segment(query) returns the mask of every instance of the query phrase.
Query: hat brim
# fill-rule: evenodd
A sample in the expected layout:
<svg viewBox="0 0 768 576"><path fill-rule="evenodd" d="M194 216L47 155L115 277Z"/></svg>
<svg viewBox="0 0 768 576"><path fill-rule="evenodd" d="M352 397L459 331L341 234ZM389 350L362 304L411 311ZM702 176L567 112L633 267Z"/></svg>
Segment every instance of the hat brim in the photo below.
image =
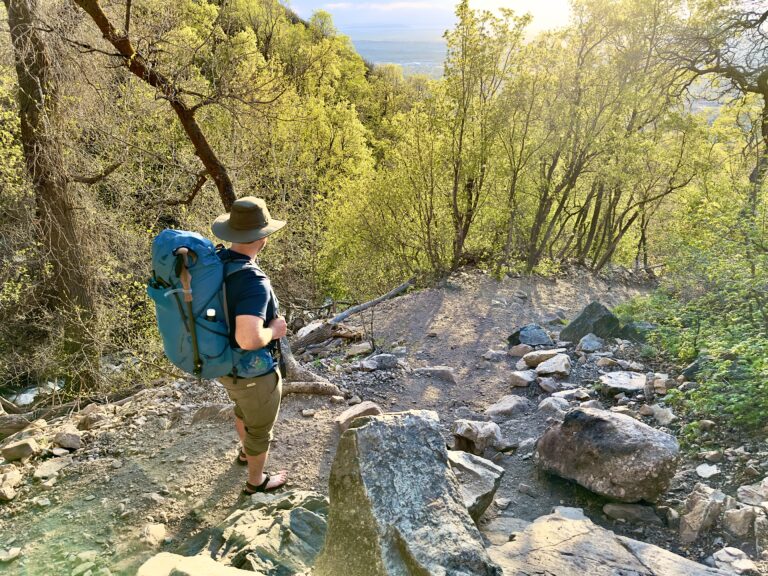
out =
<svg viewBox="0 0 768 576"><path fill-rule="evenodd" d="M236 230L230 227L230 214L228 213L220 216L214 221L211 227L213 233L216 237L225 241L237 243L249 243L264 238L281 229L286 225L286 221L271 219L266 226L247 230Z"/></svg>

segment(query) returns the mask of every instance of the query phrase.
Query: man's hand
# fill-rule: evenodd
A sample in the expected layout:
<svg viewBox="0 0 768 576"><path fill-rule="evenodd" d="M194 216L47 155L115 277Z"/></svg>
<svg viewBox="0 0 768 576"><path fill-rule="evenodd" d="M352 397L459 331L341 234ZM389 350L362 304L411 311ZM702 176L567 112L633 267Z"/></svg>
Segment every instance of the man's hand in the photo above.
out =
<svg viewBox="0 0 768 576"><path fill-rule="evenodd" d="M284 317L276 317L270 322L268 326L264 326L264 321L261 317L248 315L236 315L235 332L235 338L239 347L245 350L258 350L268 345L270 341L278 339L286 335L287 331L287 326Z"/></svg>
<svg viewBox="0 0 768 576"><path fill-rule="evenodd" d="M287 332L287 324L285 320L282 316L279 316L270 321L269 326L273 333L273 339L278 339L286 336Z"/></svg>

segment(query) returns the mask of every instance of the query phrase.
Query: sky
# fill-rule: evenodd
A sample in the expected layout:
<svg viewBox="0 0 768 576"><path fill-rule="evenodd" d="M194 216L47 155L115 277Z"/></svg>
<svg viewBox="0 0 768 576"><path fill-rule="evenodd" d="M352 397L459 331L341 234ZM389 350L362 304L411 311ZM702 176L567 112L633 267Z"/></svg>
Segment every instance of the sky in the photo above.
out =
<svg viewBox="0 0 768 576"><path fill-rule="evenodd" d="M309 18L314 11L321 9L332 14L336 28L354 40L439 41L445 29L452 27L456 2L452 0L375 0L371 1L333 0L290 0L289 4L302 18ZM528 31L533 32L561 26L567 24L569 13L569 0L469 0L472 8L493 10L503 7L508 7L519 13L531 13L534 19Z"/></svg>

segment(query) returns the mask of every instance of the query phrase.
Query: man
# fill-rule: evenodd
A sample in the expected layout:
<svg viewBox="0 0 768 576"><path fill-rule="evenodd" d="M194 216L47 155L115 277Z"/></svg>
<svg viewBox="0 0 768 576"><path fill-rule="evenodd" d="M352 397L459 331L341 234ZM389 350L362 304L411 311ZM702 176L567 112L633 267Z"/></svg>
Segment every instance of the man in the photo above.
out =
<svg viewBox="0 0 768 576"><path fill-rule="evenodd" d="M272 219L263 198L245 197L234 202L231 212L220 216L212 224L212 231L220 239L231 242L231 247L220 255L225 263L225 274L235 266L243 268L226 276L226 302L229 316L230 344L242 358L236 365L233 374L219 379L235 404L235 426L241 441L241 447L237 462L248 466L248 477L244 493L250 494L272 490L286 484L286 470L271 475L265 471L274 424L279 412L282 389L281 378L269 349L286 333L286 321L277 314L278 304L268 278L258 265L257 257L267 244L269 235L281 229L287 222Z"/></svg>

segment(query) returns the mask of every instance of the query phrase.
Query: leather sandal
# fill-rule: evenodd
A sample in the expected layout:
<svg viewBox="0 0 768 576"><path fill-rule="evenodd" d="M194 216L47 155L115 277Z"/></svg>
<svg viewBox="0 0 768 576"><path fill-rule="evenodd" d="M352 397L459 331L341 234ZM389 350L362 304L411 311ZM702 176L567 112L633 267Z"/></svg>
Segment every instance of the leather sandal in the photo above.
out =
<svg viewBox="0 0 768 576"><path fill-rule="evenodd" d="M271 477L266 471L264 474L265 478L263 482L259 485L254 485L246 481L246 487L242 490L243 494L247 495L251 495L257 493L264 493L273 491L283 487L285 483L279 485L271 488L267 488Z"/></svg>

